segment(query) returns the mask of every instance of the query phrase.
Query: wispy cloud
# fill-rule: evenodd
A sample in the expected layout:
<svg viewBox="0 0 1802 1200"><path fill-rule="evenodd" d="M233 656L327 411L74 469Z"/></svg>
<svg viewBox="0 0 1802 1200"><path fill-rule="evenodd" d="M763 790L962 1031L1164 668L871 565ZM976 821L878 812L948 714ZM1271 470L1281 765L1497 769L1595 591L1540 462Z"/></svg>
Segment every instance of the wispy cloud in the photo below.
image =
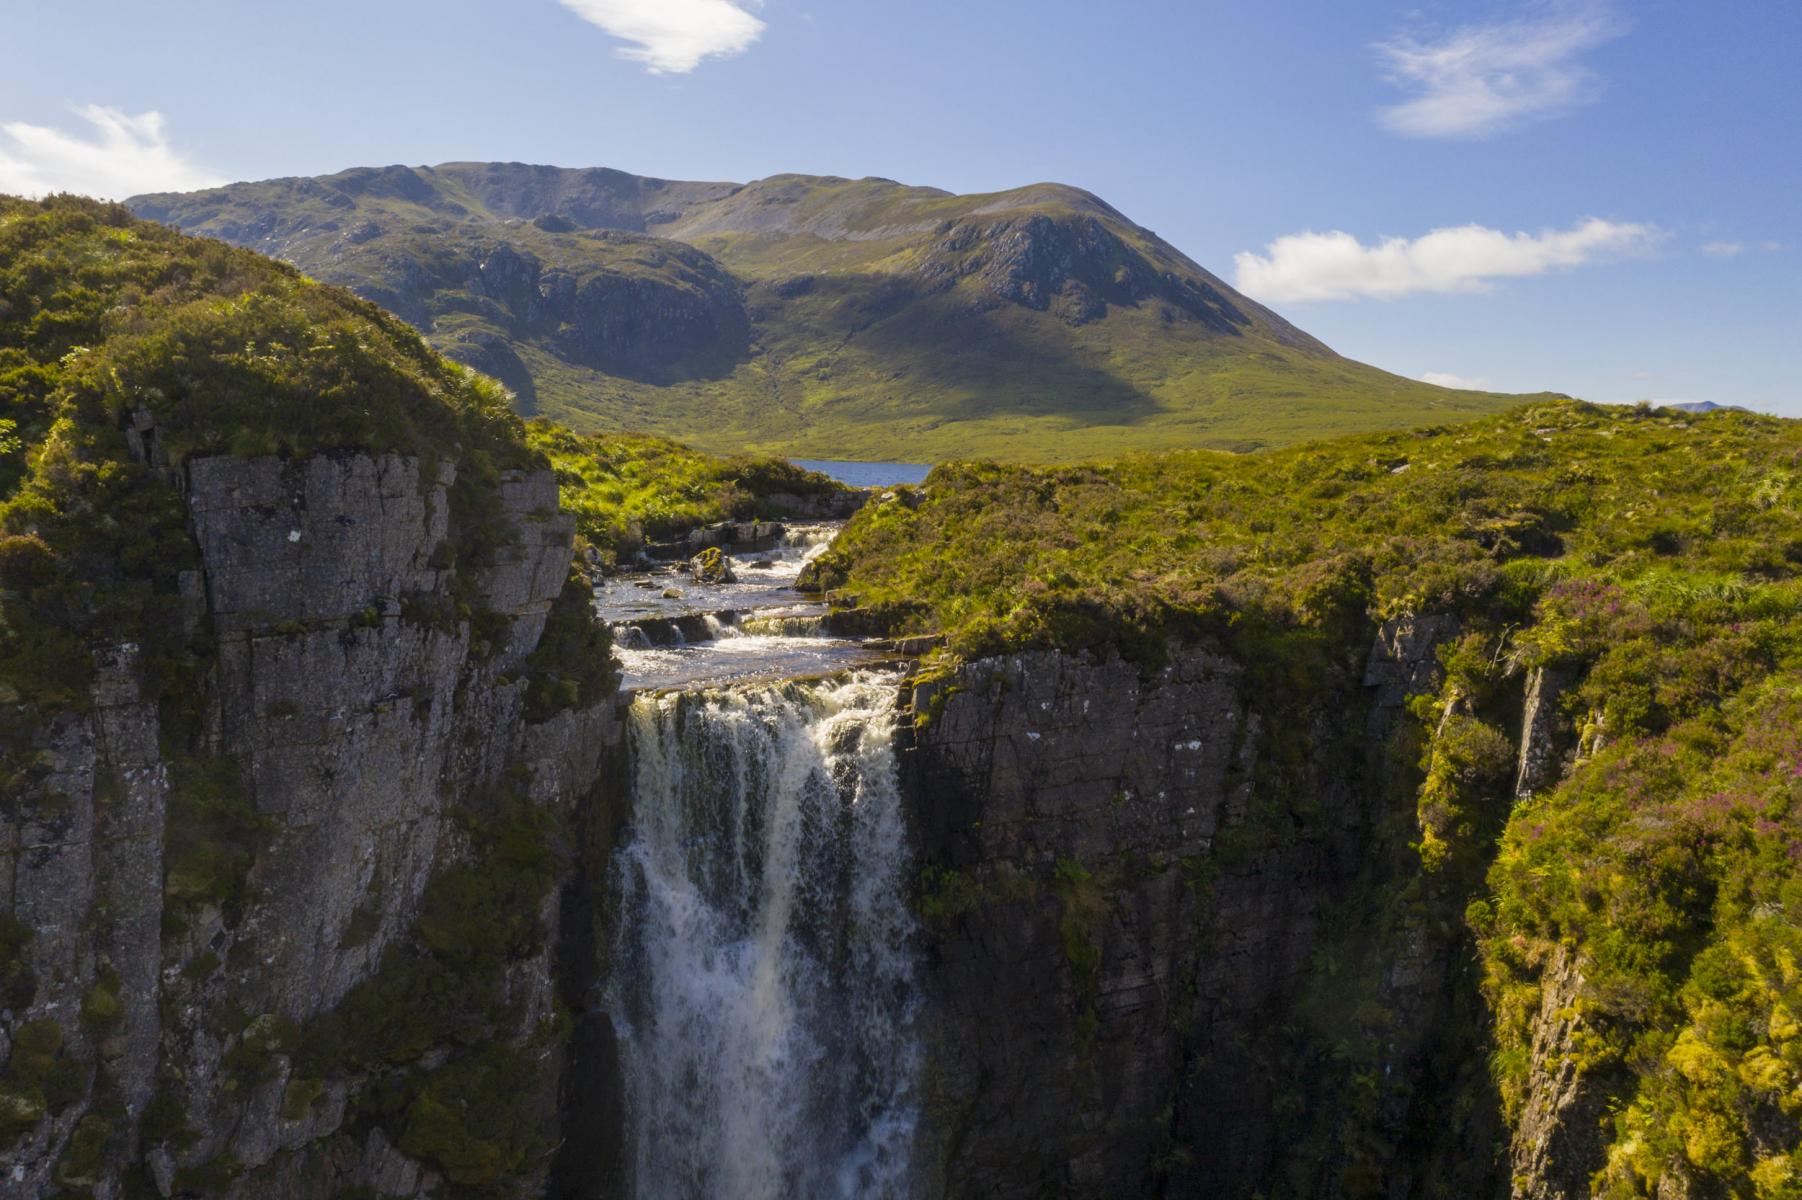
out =
<svg viewBox="0 0 1802 1200"><path fill-rule="evenodd" d="M1426 372L1420 378L1425 382L1446 388L1481 391L1492 390L1491 382L1487 378L1475 377L1467 377L1445 372Z"/></svg>
<svg viewBox="0 0 1802 1200"><path fill-rule="evenodd" d="M1699 248L1704 255L1721 260L1736 258L1748 252L1767 254L1781 253L1787 248L1784 243L1773 241L1764 241L1754 244L1737 241L1720 240L1704 243Z"/></svg>
<svg viewBox="0 0 1802 1200"><path fill-rule="evenodd" d="M1596 75L1580 61L1580 55L1624 33L1625 25L1602 3L1542 6L1532 15L1506 22L1463 26L1434 38L1402 36L1380 45L1389 81L1413 95L1410 100L1378 111L1383 125L1400 135L1430 138L1482 138L1534 121L1555 117L1593 100L1601 88Z"/></svg>
<svg viewBox="0 0 1802 1200"><path fill-rule="evenodd" d="M653 74L687 74L708 58L728 57L744 52L762 36L766 23L747 10L746 4L761 8L761 0L559 0L566 8L628 45L618 52L623 58L643 64Z"/></svg>
<svg viewBox="0 0 1802 1200"><path fill-rule="evenodd" d="M1366 246L1346 231L1304 232L1279 238L1268 245L1264 254L1243 251L1235 257L1237 288L1260 301L1283 302L1399 297L1415 293L1487 292L1502 278L1535 276L1649 249L1663 236L1654 225L1589 218L1567 230L1508 234L1478 225L1438 229L1414 239L1394 237Z"/></svg>
<svg viewBox="0 0 1802 1200"><path fill-rule="evenodd" d="M93 127L87 135L19 122L0 124L0 192L31 196L67 191L108 199L119 199L146 192L195 190L224 182L187 159L168 144L162 114L152 111L133 116L114 108L91 104L74 110Z"/></svg>

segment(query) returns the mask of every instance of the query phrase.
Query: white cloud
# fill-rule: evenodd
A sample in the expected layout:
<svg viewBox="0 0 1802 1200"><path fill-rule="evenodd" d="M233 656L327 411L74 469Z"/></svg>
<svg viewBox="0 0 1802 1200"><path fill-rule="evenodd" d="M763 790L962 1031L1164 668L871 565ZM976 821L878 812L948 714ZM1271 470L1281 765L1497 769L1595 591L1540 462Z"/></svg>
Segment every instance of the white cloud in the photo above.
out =
<svg viewBox="0 0 1802 1200"><path fill-rule="evenodd" d="M196 190L224 182L177 153L166 140L163 115L154 111L132 116L114 108L90 104L75 111L94 127L89 136L18 122L0 124L0 192L34 197L64 191L117 200L144 192Z"/></svg>
<svg viewBox="0 0 1802 1200"><path fill-rule="evenodd" d="M1399 135L1434 138L1483 138L1532 121L1552 118L1594 100L1600 88L1596 75L1579 61L1579 55L1623 33L1625 28L1601 3L1542 7L1535 16L1508 22L1463 26L1435 39L1401 37L1379 46L1391 82L1413 95L1407 102L1378 111L1384 125Z"/></svg>
<svg viewBox="0 0 1802 1200"><path fill-rule="evenodd" d="M1248 251L1235 255L1236 287L1248 295L1268 302L1336 300L1367 297L1394 298L1415 293L1488 292L1500 278L1535 276L1650 248L1661 236L1655 226L1590 218L1566 230L1508 234L1478 225L1436 229L1416 239L1392 237L1368 246L1344 231L1287 235L1270 243L1263 255Z"/></svg>
<svg viewBox="0 0 1802 1200"><path fill-rule="evenodd" d="M1466 377L1444 372L1426 372L1420 378L1425 382L1446 388L1481 391L1493 390L1491 382L1487 378L1475 377Z"/></svg>
<svg viewBox="0 0 1802 1200"><path fill-rule="evenodd" d="M761 7L761 0L559 0L567 9L631 46L619 50L621 57L644 64L652 74L692 72L704 59L742 54L762 36L766 23L745 9L745 2Z"/></svg>

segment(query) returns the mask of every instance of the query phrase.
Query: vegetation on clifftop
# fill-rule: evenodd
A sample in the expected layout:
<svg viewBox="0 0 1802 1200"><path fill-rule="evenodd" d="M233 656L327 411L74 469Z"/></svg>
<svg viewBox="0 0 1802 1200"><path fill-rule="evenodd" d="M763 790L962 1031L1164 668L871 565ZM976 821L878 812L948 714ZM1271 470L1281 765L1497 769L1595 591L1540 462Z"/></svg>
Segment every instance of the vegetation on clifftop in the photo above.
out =
<svg viewBox="0 0 1802 1200"><path fill-rule="evenodd" d="M563 508L577 517L578 532L610 561L649 542L672 538L686 530L726 520L781 517L794 502L828 503L846 497L852 490L827 476L800 468L781 459L746 456L717 457L664 438L627 434L578 435L544 420L533 420L527 427L530 444L549 459L557 475Z"/></svg>
<svg viewBox="0 0 1802 1200"><path fill-rule="evenodd" d="M944 632L964 654L1019 646L1144 641L1259 622L1300 627L1418 612L1525 614L1555 584L1600 576L1674 599L1708 588L1785 591L1802 563L1802 529L1796 522L1802 425L1732 411L1696 417L1664 410L1612 410L1558 401L1454 427L1341 439L1251 457L1191 452L1053 469L980 462L941 465L922 487L865 508L817 565L811 580L846 601L893 613L906 632Z"/></svg>
<svg viewBox="0 0 1802 1200"><path fill-rule="evenodd" d="M1561 948L1583 965L1572 1064L1614 1114L1594 1194L1616 1198L1665 1194L1790 1198L1802 1194L1802 699L1802 424L1731 411L1704 415L1552 402L1448 429L1337 440L1244 459L1190 453L1055 470L958 463L862 512L817 567L813 581L913 632L945 632L952 655L974 656L1027 646L1112 647L1154 665L1175 641L1212 642L1247 662L1259 685L1306 687L1309 655L1358 662L1382 618L1455 615L1458 635L1439 649L1443 683L1413 701L1413 756L1420 876L1391 903L1464 904L1491 1014L1489 1086L1511 1120L1525 1101L1545 968ZM1569 681L1556 703L1571 744L1563 780L1517 801L1513 781L1523 679L1535 670Z"/></svg>

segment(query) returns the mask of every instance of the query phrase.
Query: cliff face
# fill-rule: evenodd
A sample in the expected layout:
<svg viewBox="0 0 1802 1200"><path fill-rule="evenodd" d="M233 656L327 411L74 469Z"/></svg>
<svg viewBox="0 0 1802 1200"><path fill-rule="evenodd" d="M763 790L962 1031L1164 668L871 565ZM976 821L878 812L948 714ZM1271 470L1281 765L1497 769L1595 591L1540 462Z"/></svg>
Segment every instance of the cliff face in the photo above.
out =
<svg viewBox="0 0 1802 1200"><path fill-rule="evenodd" d="M565 813L593 792L601 757L617 738L610 704L526 720L527 665L567 574L572 529L548 472L505 474L498 483L502 532L488 566L464 570L477 621L431 607L454 583L441 549L451 531L450 469L401 456L189 460L179 477L202 567L184 581L190 630L211 648L184 704L148 705L140 699L138 647L122 644L105 657L89 710L43 731L39 770L4 806L0 877L12 916L31 934L24 955L36 987L0 1019L19 1076L22 1046L42 1103L9 1098L8 1126L17 1136L0 1157L5 1195L35 1196L79 1186L107 1198L144 1176L164 1195L190 1187L213 1196L318 1196L364 1187L386 1196L422 1195L463 1165L419 1136L409 1156L395 1149L421 1117L373 1119L369 1097L383 1068L322 1051L320 1021L381 970L415 925L430 881L482 858L469 815L490 809L503 789L541 810ZM518 1044L558 1017L550 961L558 906L542 899L540 936L520 941L503 970L506 1032ZM544 1051L539 1110L555 1104L558 1056ZM463 1050L449 1043L421 1048L416 1060L436 1068ZM527 1187L539 1169L527 1163L513 1174Z"/></svg>
<svg viewBox="0 0 1802 1200"><path fill-rule="evenodd" d="M1481 1029L1466 942L1450 901L1422 898L1401 702L1438 685L1434 650L1457 626L1432 619L1385 626L1366 664L1344 664L1288 699L1244 664L1194 651L1149 674L1124 661L1042 653L976 662L913 691L914 710L924 718L904 766L922 842L921 906L929 936L928 1162L932 1193L953 1196L1301 1195L1470 1196L1507 1194L1502 1126L1476 1050L1475 1080L1457 1054Z"/></svg>

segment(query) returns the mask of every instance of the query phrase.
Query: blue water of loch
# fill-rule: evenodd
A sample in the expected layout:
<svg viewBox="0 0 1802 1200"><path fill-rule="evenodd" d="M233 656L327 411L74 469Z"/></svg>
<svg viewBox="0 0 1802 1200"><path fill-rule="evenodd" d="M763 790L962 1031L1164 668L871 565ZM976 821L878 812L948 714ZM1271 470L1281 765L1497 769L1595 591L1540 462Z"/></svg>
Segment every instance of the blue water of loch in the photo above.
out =
<svg viewBox="0 0 1802 1200"><path fill-rule="evenodd" d="M923 481L930 469L928 464L826 460L797 460L791 460L800 467L823 473L854 487L878 487L902 484L916 484Z"/></svg>

